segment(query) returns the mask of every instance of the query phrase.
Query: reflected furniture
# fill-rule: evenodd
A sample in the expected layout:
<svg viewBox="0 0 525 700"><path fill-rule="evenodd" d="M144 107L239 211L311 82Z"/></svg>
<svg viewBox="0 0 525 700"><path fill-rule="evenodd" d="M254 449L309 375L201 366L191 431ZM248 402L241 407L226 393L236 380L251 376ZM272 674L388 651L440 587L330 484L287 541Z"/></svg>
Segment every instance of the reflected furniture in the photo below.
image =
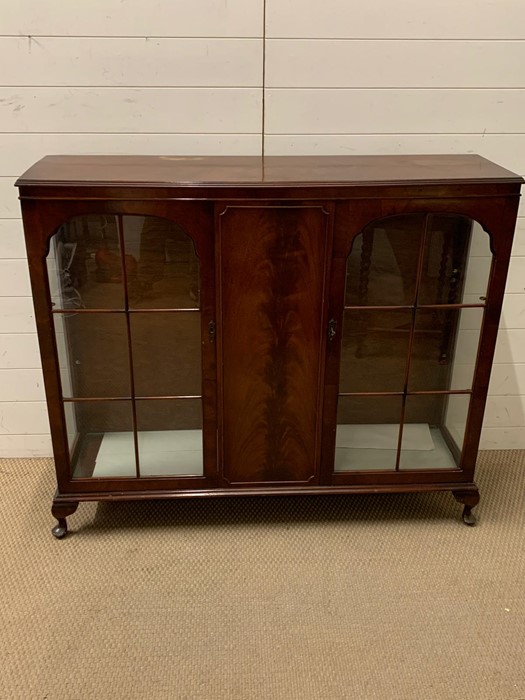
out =
<svg viewBox="0 0 525 700"><path fill-rule="evenodd" d="M272 494L305 494L449 491L464 505L463 521L474 524L472 509L479 501L474 472L522 182L522 178L476 155L456 156L278 157L218 157L50 156L38 162L16 183L19 187L58 484L52 510L58 522L52 533L59 538L67 533L66 519L82 501Z"/></svg>

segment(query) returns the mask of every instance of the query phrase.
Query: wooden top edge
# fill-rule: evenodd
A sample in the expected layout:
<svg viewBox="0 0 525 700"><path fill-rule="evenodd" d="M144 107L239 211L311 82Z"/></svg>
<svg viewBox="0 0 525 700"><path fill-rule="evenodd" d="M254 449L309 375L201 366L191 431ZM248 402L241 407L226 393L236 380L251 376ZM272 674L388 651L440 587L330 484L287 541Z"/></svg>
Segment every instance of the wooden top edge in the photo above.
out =
<svg viewBox="0 0 525 700"><path fill-rule="evenodd" d="M209 157L191 156L46 156L26 171L16 182L16 187L35 186L120 186L127 187L148 186L172 186L267 187L314 185L321 186L348 185L437 184L453 181L459 183L524 183L522 177L478 155L447 155L342 156L215 156Z"/></svg>

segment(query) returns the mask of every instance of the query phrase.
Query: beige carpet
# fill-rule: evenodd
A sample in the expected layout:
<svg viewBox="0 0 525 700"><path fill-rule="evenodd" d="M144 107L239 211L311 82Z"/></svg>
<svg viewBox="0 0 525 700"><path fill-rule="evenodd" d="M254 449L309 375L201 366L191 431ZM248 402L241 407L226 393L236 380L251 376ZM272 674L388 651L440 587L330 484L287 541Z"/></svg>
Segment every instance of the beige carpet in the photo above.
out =
<svg viewBox="0 0 525 700"><path fill-rule="evenodd" d="M236 499L82 505L69 520L71 532L62 542L51 537L52 520L49 510L53 487L52 461L20 459L0 461L1 534L0 607L0 699L71 700L118 698L193 700L309 700L370 699L399 700L523 700L525 694L525 452L482 452L477 480L482 490L478 527L469 529L460 522L460 507L449 494L426 495Z"/></svg>

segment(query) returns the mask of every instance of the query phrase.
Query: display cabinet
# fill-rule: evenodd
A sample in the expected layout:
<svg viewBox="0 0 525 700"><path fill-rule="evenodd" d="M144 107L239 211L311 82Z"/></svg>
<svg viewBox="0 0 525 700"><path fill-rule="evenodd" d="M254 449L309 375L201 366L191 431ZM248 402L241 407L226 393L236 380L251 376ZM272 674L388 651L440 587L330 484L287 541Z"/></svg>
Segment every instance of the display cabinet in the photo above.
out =
<svg viewBox="0 0 525 700"><path fill-rule="evenodd" d="M67 533L66 519L82 501L268 494L312 494L448 490L464 505L463 521L474 524L472 509L479 500L474 473L522 178L477 156L197 158L52 156L39 161L18 182L20 194L58 484L52 510L58 521L52 533L59 538Z"/></svg>

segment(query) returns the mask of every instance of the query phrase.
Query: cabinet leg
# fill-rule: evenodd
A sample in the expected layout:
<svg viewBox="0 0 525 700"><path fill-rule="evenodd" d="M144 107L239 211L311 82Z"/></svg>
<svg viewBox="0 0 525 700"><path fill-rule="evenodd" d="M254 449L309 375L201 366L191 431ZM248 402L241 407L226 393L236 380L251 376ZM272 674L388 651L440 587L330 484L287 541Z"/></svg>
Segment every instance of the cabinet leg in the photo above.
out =
<svg viewBox="0 0 525 700"><path fill-rule="evenodd" d="M453 491L453 495L456 500L464 505L462 517L463 520L466 525L473 526L476 524L476 516L472 513L472 509L479 503L480 497L479 492L476 488L475 490L461 491Z"/></svg>
<svg viewBox="0 0 525 700"><path fill-rule="evenodd" d="M54 501L52 507L52 514L58 520L57 525L54 526L51 531L53 536L58 539L65 537L67 533L67 524L66 517L74 513L78 506L78 502L58 502Z"/></svg>

